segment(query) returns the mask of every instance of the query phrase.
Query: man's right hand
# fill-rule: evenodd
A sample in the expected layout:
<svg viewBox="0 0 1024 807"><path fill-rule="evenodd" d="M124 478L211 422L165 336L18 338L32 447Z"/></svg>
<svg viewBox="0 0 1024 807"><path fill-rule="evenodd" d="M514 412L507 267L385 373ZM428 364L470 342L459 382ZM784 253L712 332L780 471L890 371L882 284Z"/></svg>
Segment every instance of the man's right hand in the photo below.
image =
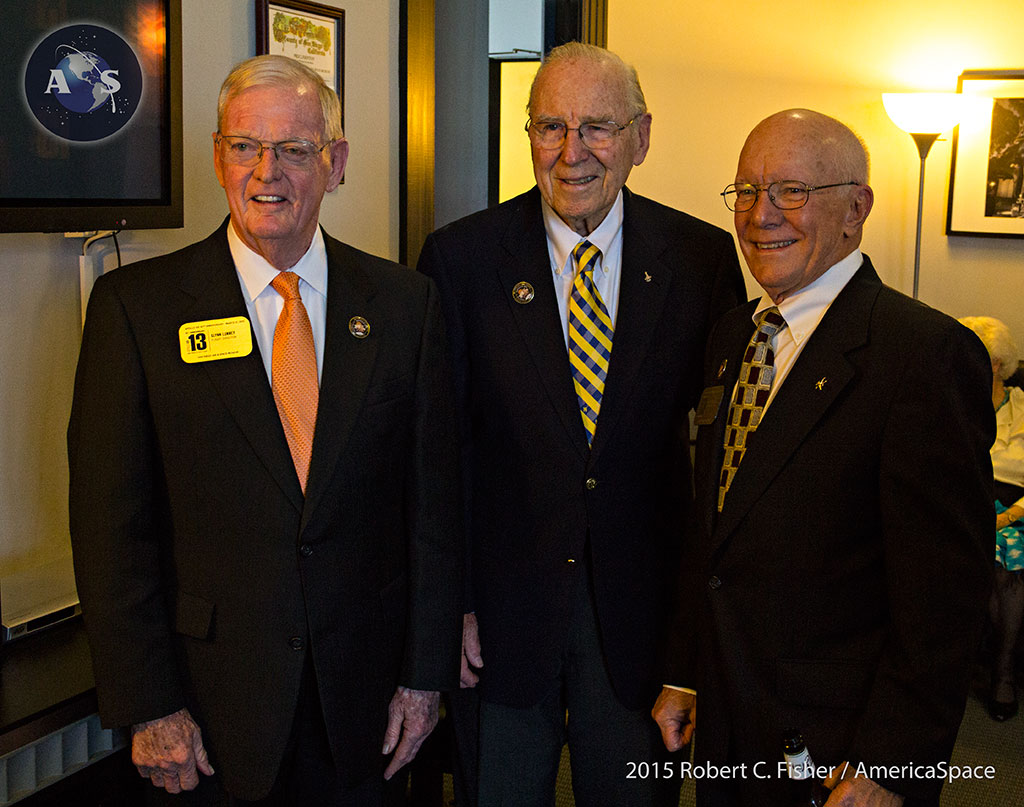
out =
<svg viewBox="0 0 1024 807"><path fill-rule="evenodd" d="M462 645L462 654L460 678L460 688L473 688L479 680L478 676L473 669L483 667L483 660L481 654L477 620L475 614L471 613L464 614Z"/></svg>
<svg viewBox="0 0 1024 807"><path fill-rule="evenodd" d="M660 728L663 741L667 749L673 753L692 741L696 720L696 694L664 686L652 710L652 716Z"/></svg>
<svg viewBox="0 0 1024 807"><path fill-rule="evenodd" d="M178 793L184 790L193 790L199 783L198 772L211 776L214 771L208 760L201 736L201 731L187 710L183 709L165 717L132 726L132 760L142 777L150 779L153 785L170 793Z"/></svg>

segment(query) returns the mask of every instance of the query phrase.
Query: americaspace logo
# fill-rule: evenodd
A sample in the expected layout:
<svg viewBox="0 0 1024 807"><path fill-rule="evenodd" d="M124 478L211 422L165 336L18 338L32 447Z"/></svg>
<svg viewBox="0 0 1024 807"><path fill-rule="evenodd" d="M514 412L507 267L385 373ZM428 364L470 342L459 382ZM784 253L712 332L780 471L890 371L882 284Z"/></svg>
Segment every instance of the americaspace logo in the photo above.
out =
<svg viewBox="0 0 1024 807"><path fill-rule="evenodd" d="M121 130L137 111L142 94L142 71L137 57L129 44L117 34L107 28L90 24L75 24L52 31L32 51L25 68L24 88L27 104L38 122L50 132L66 140L84 142L101 140Z"/></svg>

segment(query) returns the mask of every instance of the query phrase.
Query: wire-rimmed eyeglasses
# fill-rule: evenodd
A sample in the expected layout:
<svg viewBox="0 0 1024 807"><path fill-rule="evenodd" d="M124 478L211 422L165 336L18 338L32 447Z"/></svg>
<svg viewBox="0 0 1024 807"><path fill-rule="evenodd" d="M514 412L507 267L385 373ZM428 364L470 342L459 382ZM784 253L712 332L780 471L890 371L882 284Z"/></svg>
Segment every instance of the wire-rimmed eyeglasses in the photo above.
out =
<svg viewBox="0 0 1024 807"><path fill-rule="evenodd" d="M251 167L258 164L266 150L273 151L278 161L287 166L299 168L308 167L321 151L337 141L331 140L321 146L306 140L289 140L269 143L265 143L249 137L222 134L218 132L216 142L223 147L222 152L224 160L236 165Z"/></svg>
<svg viewBox="0 0 1024 807"><path fill-rule="evenodd" d="M747 183L729 184L721 194L728 209L737 212L744 212L753 208L761 191L766 191L769 199L776 208L783 210L789 210L801 208L806 204L811 192L830 188L855 185L861 185L856 181L849 181L816 186L809 186L802 182L793 180L783 180L764 185L755 185Z"/></svg>
<svg viewBox="0 0 1024 807"><path fill-rule="evenodd" d="M613 143L620 132L630 126L637 118L633 118L624 125L613 121L583 123L579 127L569 128L564 121L551 120L535 121L528 120L525 127L533 143L540 148L549 149L561 148L571 130L578 132L580 139L587 148L598 149L608 147Z"/></svg>

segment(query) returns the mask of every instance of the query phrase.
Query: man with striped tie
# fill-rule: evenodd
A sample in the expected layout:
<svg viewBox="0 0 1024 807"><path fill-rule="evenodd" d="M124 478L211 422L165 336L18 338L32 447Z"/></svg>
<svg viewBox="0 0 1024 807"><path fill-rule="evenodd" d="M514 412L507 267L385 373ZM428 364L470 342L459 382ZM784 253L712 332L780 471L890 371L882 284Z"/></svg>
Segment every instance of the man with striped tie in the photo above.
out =
<svg viewBox="0 0 1024 807"><path fill-rule="evenodd" d="M695 533L683 567L682 601L666 663L667 682L690 689L666 687L653 708L668 747L675 748L695 732L697 763L738 772L732 776L697 780L697 807L757 807L793 803L790 776L815 778L834 789L826 807L938 807L943 780L963 714L986 607L993 559L991 364L979 339L952 318L886 286L860 246L874 199L865 145L845 123L810 109L788 109L767 117L754 127L741 150L734 180L723 191L746 263L764 294L720 319L708 346L696 449ZM798 729L816 765L802 771L782 767L784 735Z"/></svg>
<svg viewBox="0 0 1024 807"><path fill-rule="evenodd" d="M662 750L648 708L660 686L655 669L690 496L688 412L697 401L704 344L714 320L744 297L735 248L726 232L630 192L623 186L633 166L645 160L652 124L635 71L605 49L571 42L549 53L532 84L527 125L537 187L511 201L448 225L427 239L418 266L438 283L453 359L460 416L470 576L465 605L463 686L479 692L479 804L552 804L561 747L568 740L576 805L671 804L678 799L678 783L630 776L630 763L657 761ZM460 762L466 778L473 778L474 743L460 736ZM456 698L456 727L467 722Z"/></svg>

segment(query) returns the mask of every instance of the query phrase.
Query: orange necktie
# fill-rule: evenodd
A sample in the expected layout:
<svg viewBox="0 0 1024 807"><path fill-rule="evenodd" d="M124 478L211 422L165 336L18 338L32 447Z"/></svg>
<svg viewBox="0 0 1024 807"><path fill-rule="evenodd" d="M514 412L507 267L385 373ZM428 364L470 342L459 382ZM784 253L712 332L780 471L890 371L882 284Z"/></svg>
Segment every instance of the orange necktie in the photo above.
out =
<svg viewBox="0 0 1024 807"><path fill-rule="evenodd" d="M284 298L284 306L275 328L272 356L272 386L276 403L301 487L304 493L308 476L318 404L318 384L316 356L310 321L298 290L299 276L289 271L280 271L270 285Z"/></svg>

